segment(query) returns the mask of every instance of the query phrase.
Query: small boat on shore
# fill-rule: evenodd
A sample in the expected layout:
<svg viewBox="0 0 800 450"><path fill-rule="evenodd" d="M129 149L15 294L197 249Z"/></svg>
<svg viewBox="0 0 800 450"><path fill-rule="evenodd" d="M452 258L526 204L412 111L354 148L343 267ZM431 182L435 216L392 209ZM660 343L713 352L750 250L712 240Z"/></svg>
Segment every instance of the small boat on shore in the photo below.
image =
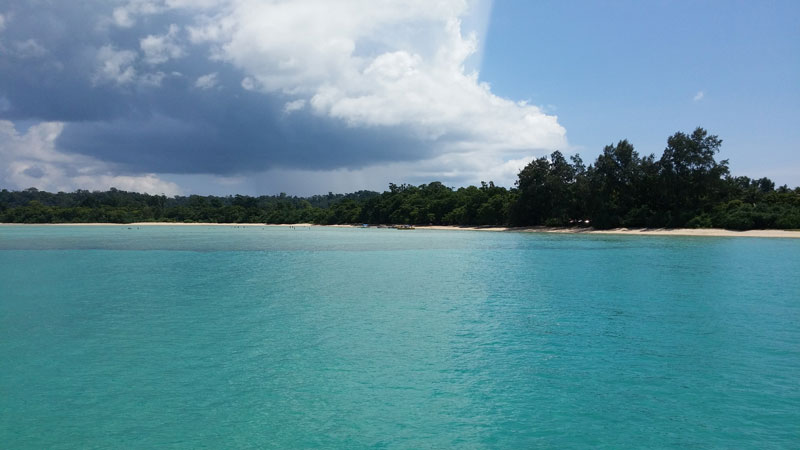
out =
<svg viewBox="0 0 800 450"><path fill-rule="evenodd" d="M413 230L416 228L411 225L396 225L392 228L396 229L401 230Z"/></svg>

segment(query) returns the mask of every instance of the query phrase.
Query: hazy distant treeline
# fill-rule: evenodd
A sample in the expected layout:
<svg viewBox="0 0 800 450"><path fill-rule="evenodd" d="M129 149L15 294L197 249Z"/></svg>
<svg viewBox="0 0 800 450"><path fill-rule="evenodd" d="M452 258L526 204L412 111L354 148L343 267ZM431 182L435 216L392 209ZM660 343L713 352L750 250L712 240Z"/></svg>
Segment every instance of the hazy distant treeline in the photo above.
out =
<svg viewBox="0 0 800 450"><path fill-rule="evenodd" d="M382 193L364 191L348 194L315 195L311 197L279 196L182 196L170 197L121 191L113 188L106 192L47 193L33 188L18 192L0 191L0 221L10 223L56 223L107 222L120 223L158 221L238 223L302 223L333 224L356 223L385 224L592 226L596 228L631 227L715 227L741 230L759 228L800 229L800 188L778 187L770 180L730 176L727 160L715 161L722 141L699 127L692 134L677 133L670 137L662 156L640 156L626 140L607 146L594 162L586 166L578 155L567 159L559 152L532 161L519 174L515 187L508 189L490 183L454 189L437 182L418 186L390 184L389 190Z"/></svg>

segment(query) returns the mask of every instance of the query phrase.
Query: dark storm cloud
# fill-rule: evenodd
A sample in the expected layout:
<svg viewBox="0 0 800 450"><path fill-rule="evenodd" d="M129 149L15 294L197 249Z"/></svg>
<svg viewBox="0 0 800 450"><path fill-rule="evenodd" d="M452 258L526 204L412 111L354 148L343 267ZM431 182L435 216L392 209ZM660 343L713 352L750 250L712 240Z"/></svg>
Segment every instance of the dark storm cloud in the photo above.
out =
<svg viewBox="0 0 800 450"><path fill-rule="evenodd" d="M277 167L323 169L345 166L359 167L369 162L417 158L423 154L424 147L395 129L349 129L336 121L317 117L304 112L287 115L283 112L283 102L273 100L261 94L243 92L231 97L224 92L206 92L183 96L179 90L163 92L166 98L159 99L163 106L157 109L151 106L146 113L136 112L114 121L73 124L66 128L58 143L65 150L89 154L104 160L112 160L138 170L155 170L174 173L228 173Z"/></svg>
<svg viewBox="0 0 800 450"><path fill-rule="evenodd" d="M112 120L75 123L66 128L59 140L59 146L68 151L82 153L125 165L133 170L178 173L230 173L259 170L274 167L320 169L340 167L359 167L371 162L414 159L424 155L426 147L407 136L399 129L376 127L356 130L345 126L338 120L322 118L301 110L287 115L283 110L287 99L244 90L239 87L240 74L217 67L220 88L205 90L196 89L187 77L167 77L160 88L137 92L124 100L129 109L126 114Z"/></svg>
<svg viewBox="0 0 800 450"><path fill-rule="evenodd" d="M429 151L428 146L399 127L348 127L341 121L311 114L306 110L285 114L283 105L292 99L279 94L266 94L245 90L240 86L244 75L227 64L209 60L209 48L184 44L185 55L154 66L144 61L138 42L145 36L166 34L170 24L185 25L185 18L173 13L140 16L132 28L117 27L109 20L115 4L110 2L0 1L0 13L7 17L5 29L0 34L3 53L0 57L0 118L15 121L61 121L67 124L57 143L62 150L91 156L134 172L209 173L225 174L276 167L318 169L358 167L377 162L419 159ZM136 51L136 62L129 64L136 72L136 80L124 83L98 77L98 50L109 45L111 51ZM217 86L203 91L195 86L196 78L210 73L217 73ZM160 79L160 85L147 84L147 75Z"/></svg>
<svg viewBox="0 0 800 450"><path fill-rule="evenodd" d="M3 51L0 60L0 93L10 104L2 114L3 118L14 120L26 119L71 121L76 120L99 119L120 114L125 109L125 105L117 101L114 91L105 87L93 89L89 77L94 67L96 46L109 38L96 30L93 24L98 19L92 4L80 2L31 2L0 2L0 13L6 16L6 28L0 35L0 41ZM28 55L17 50L19 43L34 40L44 50L38 55Z"/></svg>

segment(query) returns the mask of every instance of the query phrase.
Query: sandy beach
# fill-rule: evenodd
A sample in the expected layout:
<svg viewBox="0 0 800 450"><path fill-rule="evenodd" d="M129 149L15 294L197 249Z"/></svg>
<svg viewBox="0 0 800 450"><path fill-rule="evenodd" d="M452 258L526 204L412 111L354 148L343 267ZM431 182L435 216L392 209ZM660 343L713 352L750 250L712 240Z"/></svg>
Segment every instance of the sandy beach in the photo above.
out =
<svg viewBox="0 0 800 450"><path fill-rule="evenodd" d="M650 228L622 228L603 230L596 230L592 228L527 227L469 226L433 226L416 226L416 230L475 231L500 232L523 232L546 233L629 235L652 236L684 236L707 237L745 237L768 238L800 238L800 230L754 230L740 231L721 229L696 229L680 228L676 229ZM184 223L162 222L140 222L127 224L105 223L73 223L51 224L22 224L4 223L0 226L114 226L122 227L140 226L187 226L191 227L204 226L247 227L326 227L359 228L355 225L317 225L308 223L286 224L236 223Z"/></svg>
<svg viewBox="0 0 800 450"><path fill-rule="evenodd" d="M495 231L529 232L546 233L587 234L639 235L666 236L733 237L788 238L800 238L800 231L790 230L754 230L740 231L721 229L696 229L680 228L676 229L622 228L603 230L598 230L591 228L530 227L469 227L447 226L421 226L416 229L454 230Z"/></svg>

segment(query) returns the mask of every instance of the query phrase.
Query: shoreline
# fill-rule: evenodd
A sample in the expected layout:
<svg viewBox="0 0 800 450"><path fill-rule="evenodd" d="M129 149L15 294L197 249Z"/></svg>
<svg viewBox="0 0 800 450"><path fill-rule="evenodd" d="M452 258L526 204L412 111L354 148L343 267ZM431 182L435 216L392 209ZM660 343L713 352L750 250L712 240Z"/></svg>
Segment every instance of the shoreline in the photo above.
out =
<svg viewBox="0 0 800 450"><path fill-rule="evenodd" d="M707 229L677 228L673 229L667 228L619 228L604 230L598 230L591 228L571 228L536 226L530 227L461 227L439 226L423 226L416 229L439 229L446 230L459 229L464 230L487 231L525 232L540 233L569 234L618 235L657 236L706 237L746 237L769 238L793 238L800 239L800 230L753 230L739 231L715 228Z"/></svg>
<svg viewBox="0 0 800 450"><path fill-rule="evenodd" d="M675 229L659 228L620 228L605 230L596 230L592 228L570 228L537 226L531 227L466 226L457 226L431 225L429 226L414 226L418 230L455 231L521 232L567 234L597 234L620 235L657 236L710 237L745 237L768 238L793 238L800 239L800 230L754 230L738 231L722 229L699 229L679 228ZM137 222L128 224L110 223L72 223L30 224L0 223L0 227L11 226L77 226L81 227L92 226L114 226L118 227L165 226L195 227L200 226L249 227L320 227L361 228L356 225L319 225L307 223L289 224L233 223L190 223L156 222Z"/></svg>

